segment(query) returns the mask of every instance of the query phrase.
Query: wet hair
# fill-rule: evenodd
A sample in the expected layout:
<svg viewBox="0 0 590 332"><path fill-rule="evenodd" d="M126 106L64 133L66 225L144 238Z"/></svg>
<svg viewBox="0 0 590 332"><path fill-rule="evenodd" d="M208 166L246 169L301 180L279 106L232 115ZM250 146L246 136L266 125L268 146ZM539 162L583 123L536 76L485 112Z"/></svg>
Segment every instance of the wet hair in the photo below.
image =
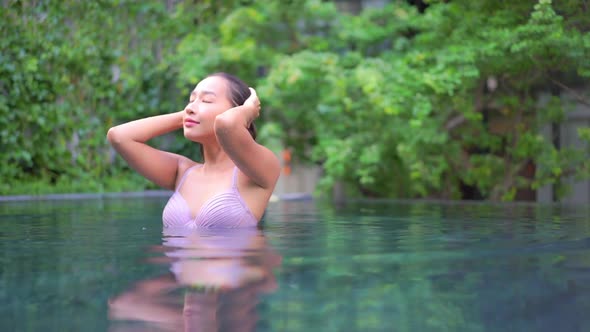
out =
<svg viewBox="0 0 590 332"><path fill-rule="evenodd" d="M227 81L228 85L229 94L228 95L233 107L239 106L244 104L244 103L251 94L250 90L248 85L236 76L223 72L220 72L209 75L208 77L222 77ZM255 141L257 134L256 128L253 121L247 129Z"/></svg>

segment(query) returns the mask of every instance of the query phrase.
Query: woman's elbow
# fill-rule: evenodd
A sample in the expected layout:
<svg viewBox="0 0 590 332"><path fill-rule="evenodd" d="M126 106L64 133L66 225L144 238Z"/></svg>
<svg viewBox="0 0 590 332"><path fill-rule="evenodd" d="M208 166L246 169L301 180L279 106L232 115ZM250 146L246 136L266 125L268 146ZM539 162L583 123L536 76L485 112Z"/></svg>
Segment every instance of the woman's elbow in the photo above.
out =
<svg viewBox="0 0 590 332"><path fill-rule="evenodd" d="M236 123L235 119L234 119L230 116L226 114L220 114L222 115L218 115L215 119L214 126L214 130L216 135L223 135L228 132L232 132L230 131L235 127Z"/></svg>

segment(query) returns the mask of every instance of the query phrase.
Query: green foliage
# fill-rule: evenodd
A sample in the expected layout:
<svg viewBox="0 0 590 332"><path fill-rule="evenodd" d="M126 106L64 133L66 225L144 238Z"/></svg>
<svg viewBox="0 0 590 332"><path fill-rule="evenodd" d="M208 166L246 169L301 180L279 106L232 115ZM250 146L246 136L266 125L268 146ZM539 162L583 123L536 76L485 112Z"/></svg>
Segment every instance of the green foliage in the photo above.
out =
<svg viewBox="0 0 590 332"><path fill-rule="evenodd" d="M21 187L27 187L26 182L52 184L58 192L62 188L70 188L74 191L93 191L101 189L105 178L121 171L122 163L112 164L113 156L106 143L105 137L107 129L116 122L159 113L179 107L178 99L169 92L175 85L174 72L161 60L174 44L165 42L166 19L171 20L170 14L162 4L125 1L87 2L73 1L50 1L36 7L26 2L13 2L2 13L3 52L0 67L1 84L0 111L0 164L0 177L6 179L1 187L0 194L21 192Z"/></svg>
<svg viewBox="0 0 590 332"><path fill-rule="evenodd" d="M340 11L335 3L316 0L294 1L174 1L119 1L87 2L73 1L48 1L36 7L14 1L1 15L2 42L0 112L0 176L12 183L42 180L51 183L105 178L128 171L119 158L115 158L103 138L110 125L144 116L173 111L184 106L187 91L209 72L230 71L258 89L265 106L261 120L261 139L274 146L290 147L299 161L317 163L325 169L319 190L327 190L340 180L352 194L379 197L426 197L461 198L465 185L489 200L514 199L519 189L536 188L546 184L562 185L566 176L588 176L588 149L560 149L552 144L552 138L538 135L545 126L562 122L573 104L564 96L590 77L588 58L590 54L590 19L585 7L574 1L528 0L508 3L495 1L431 1L423 14L405 1L392 1L383 8L368 8L354 15ZM179 136L155 141L162 148L191 155L193 147ZM522 174L529 164L535 164L535 174ZM13 192L4 184L0 193ZM579 136L589 136L583 127Z"/></svg>
<svg viewBox="0 0 590 332"><path fill-rule="evenodd" d="M590 52L584 28L570 24L583 14L574 12L566 19L556 13L568 10L564 5L553 7L550 1L527 1L509 5L492 1L433 3L423 15L399 1L377 10L367 9L357 16L334 13L320 33L329 41L335 41L328 50L305 45L300 51L279 57L262 84L273 111L268 118L282 123L286 131L285 143L299 151L299 156L322 164L326 173L321 185L328 189L337 180L346 182L363 195L387 197L436 197L459 198L461 185L472 186L485 198L512 200L519 188L538 188L541 183L558 183L564 175L578 174L585 178L589 174L579 164L589 156L585 150L557 149L549 139L536 134L548 123L558 123L565 118L567 101L556 97L543 105L541 97L556 88L567 88L557 80L562 78L576 84L586 65L585 56ZM562 173L545 171L551 163L542 156L553 155L560 164L551 168L568 170ZM533 177L520 176L528 162L533 162L538 170ZM316 31L301 31L308 34L320 34ZM490 80L496 87L488 87Z"/></svg>

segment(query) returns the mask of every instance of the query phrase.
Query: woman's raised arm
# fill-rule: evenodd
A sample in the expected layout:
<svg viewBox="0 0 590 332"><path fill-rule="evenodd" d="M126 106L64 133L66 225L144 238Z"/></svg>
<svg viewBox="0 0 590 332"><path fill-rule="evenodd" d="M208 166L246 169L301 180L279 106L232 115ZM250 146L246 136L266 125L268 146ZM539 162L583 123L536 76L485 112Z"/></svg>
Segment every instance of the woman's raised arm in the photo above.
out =
<svg viewBox="0 0 590 332"><path fill-rule="evenodd" d="M146 178L163 188L174 189L180 164L191 161L188 158L175 154L156 149L146 144L147 141L153 138L183 127L183 111L173 113L150 117L126 123L110 128L107 134L108 140L115 149L127 162L130 166Z"/></svg>
<svg viewBox="0 0 590 332"><path fill-rule="evenodd" d="M280 175L280 164L277 158L272 151L256 142L249 133L247 128L254 119L258 116L260 108L260 102L254 90L250 88L251 90L251 96L245 101L243 105L235 107L221 114L216 117L214 126L216 135L219 142L224 150L234 162L239 169L262 188L269 189L274 187Z"/></svg>

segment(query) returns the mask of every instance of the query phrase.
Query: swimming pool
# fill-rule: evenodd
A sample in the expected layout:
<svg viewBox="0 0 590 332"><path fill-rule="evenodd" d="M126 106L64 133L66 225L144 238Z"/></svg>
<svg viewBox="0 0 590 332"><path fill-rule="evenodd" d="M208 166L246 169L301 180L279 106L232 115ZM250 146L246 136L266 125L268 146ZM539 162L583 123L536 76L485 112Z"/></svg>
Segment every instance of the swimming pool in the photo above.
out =
<svg viewBox="0 0 590 332"><path fill-rule="evenodd" d="M161 213L166 197L123 198L114 197L98 199L0 202L0 331L155 331L182 330L183 323L196 328L221 326L222 331L590 331L590 210L586 207L415 202L355 202L339 205L322 204L309 201L270 203L263 229L244 232L187 232L161 229Z"/></svg>

